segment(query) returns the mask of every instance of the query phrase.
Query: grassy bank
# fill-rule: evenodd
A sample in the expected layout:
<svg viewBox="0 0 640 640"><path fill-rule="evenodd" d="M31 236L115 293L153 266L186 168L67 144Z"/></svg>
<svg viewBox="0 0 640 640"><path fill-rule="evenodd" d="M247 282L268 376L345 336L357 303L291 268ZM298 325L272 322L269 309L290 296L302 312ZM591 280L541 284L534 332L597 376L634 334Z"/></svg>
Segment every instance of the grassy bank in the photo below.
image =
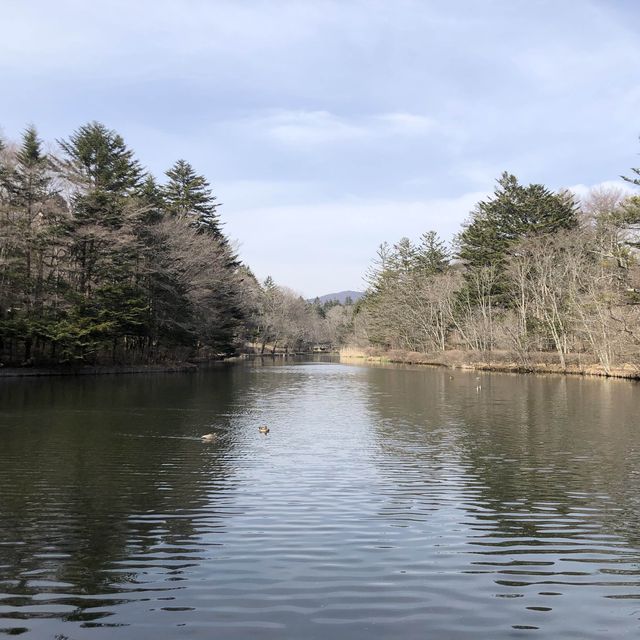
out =
<svg viewBox="0 0 640 640"><path fill-rule="evenodd" d="M566 366L561 366L557 354L546 352L530 353L527 362L523 362L512 353L504 351L480 352L454 350L432 353L425 353L397 350L385 350L373 348L346 347L340 350L340 359L346 361L359 361L385 363L414 364L464 369L518 373L550 373L640 379L640 367L632 364L623 364L607 369L595 362L587 354L571 355L566 357Z"/></svg>

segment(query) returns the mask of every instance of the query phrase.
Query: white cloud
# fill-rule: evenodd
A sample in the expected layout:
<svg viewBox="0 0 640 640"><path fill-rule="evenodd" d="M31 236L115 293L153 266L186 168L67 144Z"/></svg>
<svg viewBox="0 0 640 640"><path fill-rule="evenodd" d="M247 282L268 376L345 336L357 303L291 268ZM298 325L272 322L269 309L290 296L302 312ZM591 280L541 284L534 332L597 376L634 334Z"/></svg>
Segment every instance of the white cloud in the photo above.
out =
<svg viewBox="0 0 640 640"><path fill-rule="evenodd" d="M610 190L615 191L619 191L623 194L627 195L631 195L637 192L630 183L622 180L610 180L591 185L579 184L573 185L567 188L570 191L580 198L587 197L591 191L606 191Z"/></svg>
<svg viewBox="0 0 640 640"><path fill-rule="evenodd" d="M226 228L232 237L240 238L240 254L261 279L271 274L277 281L303 292L307 296L319 295L334 290L363 288L362 277L379 244L385 241L394 242L405 236L417 240L422 233L434 229L446 240L450 241L477 201L486 196L484 192L473 192L450 198L438 198L418 200L376 200L361 198L348 198L336 201L293 204L285 206L256 206L240 209L229 206L225 207Z"/></svg>
<svg viewBox="0 0 640 640"><path fill-rule="evenodd" d="M254 115L226 122L224 126L232 127L239 131L248 130L260 133L281 144L293 147L303 147L379 140L396 135L423 136L437 132L444 133L446 128L439 126L435 119L424 115L402 112L359 115L341 115L323 110L314 111L281 109L264 112L258 112Z"/></svg>
<svg viewBox="0 0 640 640"><path fill-rule="evenodd" d="M273 205L286 206L296 203L315 201L322 196L322 185L317 183L291 180L246 180L219 181L215 185L215 190L222 202L229 205L230 210L241 211L248 209ZM228 210L225 205L224 210Z"/></svg>
<svg viewBox="0 0 640 640"><path fill-rule="evenodd" d="M438 124L436 120L427 116L401 112L381 114L378 118L383 125L392 133L415 135L422 135L431 133L438 128Z"/></svg>
<svg viewBox="0 0 640 640"><path fill-rule="evenodd" d="M299 146L323 144L352 140L365 137L367 133L366 129L326 111L282 111L263 119L264 126L268 135L277 141L288 145Z"/></svg>
<svg viewBox="0 0 640 640"><path fill-rule="evenodd" d="M503 169L515 173L523 183L540 182L555 188L567 183L583 193L589 184L615 178L637 164L640 87L638 7L633 2L582 1L578 13L572 3L542 0L532 3L459 1L455 3L372 0L244 0L93 0L4 0L0 68L4 83L2 124L9 138L18 136L26 122L34 122L48 140L65 137L81 123L97 118L122 133L143 163L159 175L181 156L210 179L229 232L241 240L243 256L252 267L313 294L340 286L356 287L378 243L433 228L449 238L483 192L490 192Z"/></svg>

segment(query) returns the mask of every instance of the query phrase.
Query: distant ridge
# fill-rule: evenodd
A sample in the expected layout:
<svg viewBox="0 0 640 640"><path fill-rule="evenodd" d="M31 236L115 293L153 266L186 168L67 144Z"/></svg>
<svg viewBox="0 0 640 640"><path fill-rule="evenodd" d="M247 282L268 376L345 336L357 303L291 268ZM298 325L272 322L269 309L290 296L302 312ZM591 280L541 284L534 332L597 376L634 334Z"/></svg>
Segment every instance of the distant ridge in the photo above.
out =
<svg viewBox="0 0 640 640"><path fill-rule="evenodd" d="M364 295L364 292L347 290L323 295L317 298L321 304L331 301L337 301L341 304L344 304L347 298L351 298L354 303ZM316 297L309 300L312 302L316 300Z"/></svg>

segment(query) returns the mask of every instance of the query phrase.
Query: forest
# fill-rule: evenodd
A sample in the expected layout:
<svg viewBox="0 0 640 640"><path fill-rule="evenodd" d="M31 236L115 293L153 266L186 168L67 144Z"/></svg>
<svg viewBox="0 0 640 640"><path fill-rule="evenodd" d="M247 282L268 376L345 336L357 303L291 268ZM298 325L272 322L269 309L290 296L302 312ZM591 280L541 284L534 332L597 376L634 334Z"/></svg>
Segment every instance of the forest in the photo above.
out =
<svg viewBox="0 0 640 640"><path fill-rule="evenodd" d="M345 333L353 309L340 305L312 304L268 278L262 284L238 258L236 249L225 235L218 204L206 177L199 175L187 161L179 158L159 180L146 170L120 135L97 121L80 127L68 137L46 146L32 125L26 128L20 141L0 140L0 365L17 366L158 363L217 358L248 351L268 352L306 350L335 343Z"/></svg>
<svg viewBox="0 0 640 640"><path fill-rule="evenodd" d="M0 141L0 363L4 366L163 363L213 359L241 353L285 353L335 349L341 345L422 353L490 354L514 360L523 368L551 359L563 370L573 365L596 364L606 372L622 365L640 366L640 196L620 189L595 189L581 199L569 191L555 192L540 184L523 185L509 172L499 177L493 195L478 203L449 247L431 230L416 243L404 237L395 244L382 243L366 276L367 294L355 304L313 303L269 278L260 283L225 234L218 203L207 179L181 158L159 180L146 170L118 133L95 121L46 147L33 126L28 126L18 142ZM632 186L640 186L640 168L624 179Z"/></svg>
<svg viewBox="0 0 640 640"><path fill-rule="evenodd" d="M417 244L404 237L395 244L382 243L367 275L368 289L354 317L353 342L358 346L410 352L450 354L463 352L477 361L512 360L523 370L544 362L556 363L562 371L572 366L598 365L606 374L623 365L640 366L640 271L638 259L640 220L640 197L622 189L594 189L582 199L567 191L554 192L539 184L521 185L515 176L505 172L498 180L492 196L478 203L449 248L433 231L424 234ZM626 180L630 185L640 185L640 169L632 169Z"/></svg>

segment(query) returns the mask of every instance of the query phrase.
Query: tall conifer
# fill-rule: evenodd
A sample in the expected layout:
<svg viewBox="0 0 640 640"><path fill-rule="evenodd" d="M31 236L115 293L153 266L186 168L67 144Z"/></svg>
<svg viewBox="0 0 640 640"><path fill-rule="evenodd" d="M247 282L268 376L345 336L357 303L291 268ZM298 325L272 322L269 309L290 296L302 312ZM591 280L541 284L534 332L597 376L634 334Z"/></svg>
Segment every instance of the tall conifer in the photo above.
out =
<svg viewBox="0 0 640 640"><path fill-rule="evenodd" d="M200 230L208 233L219 239L223 236L220 227L219 217L216 211L219 205L215 202L216 198L212 193L210 186L205 177L196 173L191 165L184 160L180 159L165 173L169 179L163 190L167 211L172 215L192 218L196 227Z"/></svg>
<svg viewBox="0 0 640 640"><path fill-rule="evenodd" d="M537 235L553 233L562 229L571 229L576 227L578 223L577 207L570 197L552 192L541 184L520 185L516 177L505 172L499 179L492 198L479 202L472 214L471 218L457 238L459 247L458 256L470 267L496 266L503 262L511 245L527 235Z"/></svg>

